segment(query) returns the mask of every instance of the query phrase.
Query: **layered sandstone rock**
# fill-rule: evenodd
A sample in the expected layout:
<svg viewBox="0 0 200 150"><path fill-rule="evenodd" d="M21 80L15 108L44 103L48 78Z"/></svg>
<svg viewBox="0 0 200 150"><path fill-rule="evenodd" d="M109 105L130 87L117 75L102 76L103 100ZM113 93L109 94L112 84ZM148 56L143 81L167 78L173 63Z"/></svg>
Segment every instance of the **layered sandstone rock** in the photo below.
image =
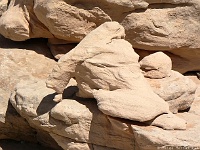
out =
<svg viewBox="0 0 200 150"><path fill-rule="evenodd" d="M2 37L0 37L0 97L0 139L9 139L27 141L36 143L37 142L43 143L44 145L49 146L54 148L58 148L56 142L52 139L48 133L43 131L32 128L28 123L13 107L10 103L9 100L11 93L15 88L16 84L17 84L21 81L25 81L35 79L35 78L46 79L52 68L55 63L55 61L51 59L52 56L48 49L44 40L33 40L25 42L17 43L13 42ZM41 139L45 137L47 141Z"/></svg>
<svg viewBox="0 0 200 150"><path fill-rule="evenodd" d="M200 48L199 42L200 24L199 13L200 4L198 0L168 0L162 1L138 0L134 1L126 0L125 1L113 0L93 1L89 0L68 0L70 1L62 0L39 0L23 1L11 0L7 11L2 16L0 19L0 33L6 37L16 41L23 41L30 38L44 37L45 38L55 38L63 40L69 43L78 43L90 32L103 23L109 21L117 21L124 26L127 34L126 39L136 48L149 51L149 50L158 51L169 51L173 62L173 69L183 73L190 71L200 70L197 56ZM2 0L0 5L5 12L7 1ZM187 66L182 64L187 63Z"/></svg>
<svg viewBox="0 0 200 150"><path fill-rule="evenodd" d="M176 113L180 110L184 110L189 109L195 97L196 85L192 80L175 71L171 70L171 66L172 66L170 58L168 56L161 52L157 52L149 55L145 57L140 61L142 71L143 70L144 75L156 94L157 94L166 101L168 102L170 109L171 112Z"/></svg>
<svg viewBox="0 0 200 150"><path fill-rule="evenodd" d="M44 25L38 20L33 11L34 0L27 1L19 0L11 0L9 6L7 10L0 18L0 33L7 38L11 39L15 41L24 41L31 38L38 38L42 37L46 38L50 38L54 37L52 35Z"/></svg>
<svg viewBox="0 0 200 150"><path fill-rule="evenodd" d="M153 92L141 73L138 61L138 55L134 51L129 43L122 39L124 35L124 31L122 26L115 22L111 22L109 23L105 23L93 31L81 41L79 45L60 59L47 81L47 86L54 89L59 93L62 93L70 78L75 77L78 84L79 91L77 95L80 97L89 98L96 98L98 107L102 112L108 115L142 122L150 120L163 113L168 113L168 107L167 103ZM145 95L142 93L148 93ZM149 113L148 109L151 110ZM100 35L102 36L95 36Z"/></svg>
<svg viewBox="0 0 200 150"><path fill-rule="evenodd" d="M105 150L134 149L152 149L163 148L169 145L174 148L184 146L188 148L199 147L199 134L200 120L199 116L191 113L186 113L178 114L177 116L169 114L170 115L165 114L155 119L151 124L152 126L148 123L144 124L128 120L110 117L98 110L95 99L84 99L76 97L74 94L77 90L74 86L74 84L72 80L64 93L64 97L69 99L64 99L58 104L53 101L54 91L45 87L45 81L38 80L34 82L21 82L17 87L11 98L11 103L21 115L28 121L30 125L36 129L43 130L49 133L64 150L71 150L75 149L80 150L84 149L86 150L101 149ZM155 126L165 127L167 129L176 129L177 126L180 130L180 121L185 125L181 127L187 129L182 131L176 130L164 130ZM185 119L187 122L187 127L185 124Z"/></svg>

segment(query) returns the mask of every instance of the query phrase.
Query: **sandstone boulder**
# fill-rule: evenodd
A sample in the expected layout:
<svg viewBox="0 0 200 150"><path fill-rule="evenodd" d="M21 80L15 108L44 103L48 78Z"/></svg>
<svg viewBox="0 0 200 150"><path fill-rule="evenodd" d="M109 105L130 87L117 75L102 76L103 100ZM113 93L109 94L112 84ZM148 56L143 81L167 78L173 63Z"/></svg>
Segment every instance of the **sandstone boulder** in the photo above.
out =
<svg viewBox="0 0 200 150"><path fill-rule="evenodd" d="M161 52L157 52L143 58L140 62L141 68L144 72L144 76L147 77L152 78L156 78L160 79L165 77L170 76L172 67L172 63L170 58L168 56Z"/></svg>
<svg viewBox="0 0 200 150"><path fill-rule="evenodd" d="M131 125L133 131L135 136L135 138L138 144L142 150L157 149L184 149L199 149L200 145L198 141L200 140L200 138L199 140L200 135L198 131L200 127L199 116L197 115L192 114L188 113L182 113L177 116L187 121L187 123L186 130L182 131L176 130L163 130L159 128L150 126L150 127L139 126L135 125ZM175 124L174 121L173 124Z"/></svg>
<svg viewBox="0 0 200 150"><path fill-rule="evenodd" d="M0 96L0 139L7 139L20 140L32 142L39 142L46 145L58 148L56 144L52 139L46 132L37 130L31 127L26 120L22 117L17 112L10 103L9 100L11 92L13 91L17 83L21 81L31 80L35 78L45 79L48 75L52 69L55 62L52 58L52 56L48 49L44 40L32 40L24 42L18 42L20 43L13 42L0 36ZM41 140L43 137L48 141Z"/></svg>
<svg viewBox="0 0 200 150"><path fill-rule="evenodd" d="M200 108L199 110L200 104L200 86L199 85L200 85L199 83L197 88L197 89L195 93L195 97L194 102L193 102L189 111L191 113L198 115L200 115Z"/></svg>
<svg viewBox="0 0 200 150"><path fill-rule="evenodd" d="M11 39L15 41L24 41L31 38L41 38L39 37L49 38L53 37L51 33L48 30L37 18L33 12L33 8L34 0L27 1L19 0L11 0L9 4L9 6L6 12L4 13L3 14L0 19L0 33L5 37Z"/></svg>
<svg viewBox="0 0 200 150"><path fill-rule="evenodd" d="M172 130L176 129L181 130L186 130L186 124L187 124L185 120L180 118L175 115L174 115L171 113L167 114L163 114L159 116L152 121L151 125L155 125L156 126L161 127L168 130Z"/></svg>
<svg viewBox="0 0 200 150"><path fill-rule="evenodd" d="M54 89L59 93L62 93L70 78L74 76L77 82L79 90L78 95L79 97L90 98L96 97L99 109L104 113L108 115L138 121L148 121L163 113L168 113L168 107L167 103L153 92L141 73L138 61L138 55L134 51L129 43L122 39L121 39L124 35L123 27L116 22L107 22L102 25L85 37L78 46L61 58L47 81L47 86ZM147 108L152 109L151 113L147 112ZM148 93L146 96L138 93ZM135 111L134 107L139 111ZM98 34L102 36L97 37ZM101 91L98 89L104 89ZM128 103L124 103L125 100ZM158 109L154 109L155 106Z"/></svg>
<svg viewBox="0 0 200 150"><path fill-rule="evenodd" d="M64 97L69 99L63 99L60 103L56 103L52 100L55 94L53 90L45 87L45 82L40 80L29 82L21 82L16 88L12 95L11 99L11 103L20 114L22 116L28 121L31 126L38 130L42 130L48 132L58 143L62 148L67 150L70 146L72 148L77 145L81 148L87 147L88 143L102 147L106 146L107 147L119 149L132 149L134 146L133 141L134 141L133 137L129 132L123 131L117 131L111 126L109 120L108 122L107 116L98 110L95 99L81 99L73 96L76 91L73 86L69 86L64 93Z"/></svg>
<svg viewBox="0 0 200 150"><path fill-rule="evenodd" d="M159 114L168 113L168 105L152 92L150 90L149 92L145 92L142 90L140 91L136 89L135 90L125 89L118 89L120 90L109 91L103 90L99 90L94 92L94 96L97 100L97 104L99 109L105 114L115 117L117 117L136 121L143 122L148 121L157 117Z"/></svg>
<svg viewBox="0 0 200 150"><path fill-rule="evenodd" d="M72 90L76 91L73 86L67 87L64 94L68 95L68 99L64 99L59 103L53 102L54 91L45 87L44 81L37 81L34 83L25 83L23 82L18 85L11 99L12 104L16 109L29 123L33 127L48 132L63 149L68 150L74 150L75 147L78 150L86 149L87 150L101 150L140 149L151 149L164 148L168 146L175 148L177 147L184 146L190 149L195 147L199 147L199 136L200 120L199 116L191 113L182 113L177 115L177 116L181 122L181 118L187 121L186 130L178 131L180 130L164 130L160 128L124 119L116 118L107 116L98 110L95 99L82 99L72 95L69 97L69 91ZM171 121L170 124L161 119L166 117L163 116L156 121L160 126L164 124L171 128L177 127L177 120L174 122L174 116L166 116Z"/></svg>
<svg viewBox="0 0 200 150"><path fill-rule="evenodd" d="M80 3L80 2L74 5L71 5L66 2L68 1L58 0L57 1L51 0L37 0L34 6L34 10L35 14L39 20L43 23L56 38L62 39L73 42L79 42L91 31L97 27L101 24L107 21L111 21L111 18L102 10L98 7L94 7L90 9L84 9L80 7L82 6L75 6L83 3Z"/></svg>
<svg viewBox="0 0 200 150"><path fill-rule="evenodd" d="M200 22L199 16L200 12L199 13L200 3L196 0L178 1L172 0L174 1L167 1L163 2L163 1L150 2L147 9L145 11L135 12L128 14L122 22L122 24L126 31L127 36L127 40L136 48L147 50L164 50L183 49L187 50L196 49L200 49L199 40L200 26L199 22Z"/></svg>
<svg viewBox="0 0 200 150"><path fill-rule="evenodd" d="M180 110L185 110L190 107L193 101L194 101L196 88L197 88L196 84L190 79L177 72L173 71L171 71L171 76L161 79L147 79L149 83L153 89L153 91L166 101L168 102L170 109L171 112L176 113Z"/></svg>
<svg viewBox="0 0 200 150"><path fill-rule="evenodd" d="M164 53L171 58L172 64L172 69L179 72L183 74L192 71L196 71L200 70L199 63L199 59L200 51L197 49L187 50L189 49L184 49L182 50L177 50L163 51L163 53ZM157 52L158 51L151 51L147 50L135 49L135 50L140 57L140 59L142 59L147 56L148 56Z"/></svg>

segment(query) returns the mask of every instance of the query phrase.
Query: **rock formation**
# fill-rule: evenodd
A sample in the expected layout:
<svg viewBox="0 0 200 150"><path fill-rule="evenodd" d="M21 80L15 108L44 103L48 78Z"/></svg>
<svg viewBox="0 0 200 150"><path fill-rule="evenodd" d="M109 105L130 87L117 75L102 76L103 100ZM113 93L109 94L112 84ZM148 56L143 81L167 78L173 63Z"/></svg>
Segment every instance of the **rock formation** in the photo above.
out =
<svg viewBox="0 0 200 150"><path fill-rule="evenodd" d="M77 82L77 86L79 89L77 96L84 98L96 98L98 107L104 114L114 117L117 117L134 121L144 122L152 120L161 115L153 124L161 126L167 129L164 124L161 125L163 118L169 118L166 120L177 119L169 111L168 104L164 101L168 101L170 105L170 109L173 113L177 113L178 110L184 110L191 106L194 99L194 94L197 86L189 79L187 79L183 82L184 86L176 85L178 83L177 79L173 83L177 86L173 90L173 84L165 81L166 86L161 84L155 94L142 74L138 61L139 57L133 50L131 45L123 39L125 34L122 26L115 22L107 22L100 26L89 34L73 49L62 57L54 68L47 81L47 86L55 90L59 95L56 96L54 100L59 101L62 97L57 97L62 94L70 79L74 77ZM169 57L162 53L156 53L141 60L141 67L145 69L144 73L146 76L151 77L157 81L155 78L161 78L161 83L168 77L174 79L171 75L173 73L171 70L171 61ZM182 119L179 127L172 128L185 129L186 124ZM163 58L165 59L164 64L155 62L160 62ZM164 91L169 90L169 94ZM169 113L169 116L163 115ZM149 68L154 70L149 71ZM191 97L188 99L188 94ZM158 83L154 86L157 87Z"/></svg>
<svg viewBox="0 0 200 150"><path fill-rule="evenodd" d="M200 70L198 59L200 44L199 46L200 21L199 17L200 13L200 2L197 0L161 0L163 1L137 0L133 1L129 0L122 1L118 0L105 0L101 1L81 0L56 0L58 1L50 0L29 0L31 1L13 0L2 0L0 4L0 13L2 16L0 19L0 33L6 37L16 41L23 41L27 39L41 37L53 39L54 38L64 40L68 43L78 43L90 32L105 22L110 21L116 21L124 26L126 33L126 38L132 45L135 48L147 51L168 51L173 63L173 69L184 73L188 71L195 71ZM189 64L186 67L181 65L185 63ZM6 8L9 3L8 9Z"/></svg>
<svg viewBox="0 0 200 150"><path fill-rule="evenodd" d="M197 76L200 69L199 59L200 55L200 4L199 0L114 0L0 0L0 34L7 38L0 37L0 140L9 139L17 140L21 143L28 142L39 143L51 149L60 150L116 150L175 149L200 149L199 139L200 119L200 96L199 92L200 82ZM13 42L7 39L13 40L19 42Z"/></svg>

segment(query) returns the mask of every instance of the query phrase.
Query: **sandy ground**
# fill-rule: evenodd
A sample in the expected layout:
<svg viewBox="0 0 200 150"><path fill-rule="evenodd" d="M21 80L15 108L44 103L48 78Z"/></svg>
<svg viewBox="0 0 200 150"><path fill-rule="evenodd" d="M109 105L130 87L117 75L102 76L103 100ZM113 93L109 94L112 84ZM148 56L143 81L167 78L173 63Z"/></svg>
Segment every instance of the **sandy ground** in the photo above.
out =
<svg viewBox="0 0 200 150"><path fill-rule="evenodd" d="M25 142L21 142L10 140L0 140L0 150L55 150L53 149L44 147L38 144L36 144Z"/></svg>

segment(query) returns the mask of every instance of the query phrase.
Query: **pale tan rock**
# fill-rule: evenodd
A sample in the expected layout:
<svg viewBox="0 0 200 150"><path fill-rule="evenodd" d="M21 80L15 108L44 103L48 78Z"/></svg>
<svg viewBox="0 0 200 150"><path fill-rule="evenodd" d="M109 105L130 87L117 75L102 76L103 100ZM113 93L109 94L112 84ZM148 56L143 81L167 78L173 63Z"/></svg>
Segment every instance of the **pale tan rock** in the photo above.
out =
<svg viewBox="0 0 200 150"><path fill-rule="evenodd" d="M15 41L24 41L31 38L38 38L42 37L46 38L50 38L54 37L52 35L44 25L40 22L39 21L33 12L33 7L34 1L32 0L28 1L24 1L20 0L20 1L15 0L11 0L8 8L6 12L4 13L3 14L0 19L0 33L5 37L11 39Z"/></svg>
<svg viewBox="0 0 200 150"><path fill-rule="evenodd" d="M49 135L45 136L43 131L37 131L31 127L25 119L21 116L17 112L10 103L9 100L11 93L14 89L17 83L21 82L19 81L31 80L34 78L38 78L45 79L48 75L54 66L55 62L51 57L52 57L44 40L32 40L24 42L14 42L10 40L4 38L0 35L0 140L7 139L11 139L21 141L37 142L43 143L47 143L52 146L53 144L56 148L56 143L52 141L52 137L50 141ZM40 136L48 140L44 142L42 140L38 140Z"/></svg>
<svg viewBox="0 0 200 150"><path fill-rule="evenodd" d="M117 117L131 120L136 121L143 122L148 121L158 116L159 114L168 113L168 108L169 110L167 103L165 102L156 95L152 94L150 90L149 93L143 94L146 93L142 90L134 89L136 90L122 89L118 89L120 90L109 91L103 90L99 90L94 92L94 96L97 100L97 104L99 109L105 114L115 117Z"/></svg>
<svg viewBox="0 0 200 150"><path fill-rule="evenodd" d="M189 113L183 113L176 115L179 117L187 121L187 126L186 130L178 131L180 130L164 130L154 126L150 126L129 120L109 117L100 112L97 107L94 99L82 99L75 97L72 99L65 99L58 104L53 102L53 93L49 93L47 97L46 94L45 89L51 92L52 90L45 87L44 81L40 81L33 84L34 85L21 83L20 89L16 90L16 96L12 97L17 99L12 99L12 103L20 114L26 118L31 126L37 129L44 130L51 134L53 134L57 136L58 143L64 147L71 145L87 146L87 143L92 144L97 150L101 150L104 148L110 150L117 149L152 149L164 147L167 145L174 147L178 146L199 147L199 137L200 120L199 116ZM21 100L19 99L23 99L23 103L21 103L24 111L19 111L18 104ZM32 110L32 112L37 112L37 116L33 117L28 115L30 114L28 110ZM27 91L31 91L30 95L28 97ZM67 95L70 88L65 91ZM30 106L34 103L34 107ZM22 96L19 97L19 92ZM43 100L40 98L45 97Z"/></svg>
<svg viewBox="0 0 200 150"><path fill-rule="evenodd" d="M191 71L198 71L200 70L199 59L200 53L200 49L186 49L178 50L174 49L176 50L171 50L168 52L170 57L171 57L173 64L173 70L175 70L183 74L184 73Z"/></svg>
<svg viewBox="0 0 200 150"><path fill-rule="evenodd" d="M47 81L47 86L54 89L58 94L62 93L70 78L74 76L78 84L79 91L77 95L80 97L89 98L95 97L97 100L99 109L104 113L111 116L140 121L145 121L150 120L160 114L168 112L168 106L166 102L155 94L145 80L140 70L138 59L138 55L134 51L129 43L122 39L119 39L124 36L123 27L115 22L109 22L102 25L92 32L75 48L61 58L51 74L50 75ZM151 104L151 110L155 110L150 113L145 111L149 104ZM149 93L145 96L141 95L136 95L136 93ZM103 89L103 91L93 91L97 89ZM115 99L115 94L119 96L119 99ZM136 111L132 108L142 108ZM147 103L139 103L138 98L139 100ZM125 89L122 91L116 89L118 89ZM110 94L109 91L115 92ZM126 91L126 95L122 93ZM127 100L127 104L123 103ZM156 106L157 110L153 108ZM97 37L96 35L102 35ZM54 100L58 101L57 98Z"/></svg>
<svg viewBox="0 0 200 150"><path fill-rule="evenodd" d="M143 126L131 125L132 128L134 133L135 138L140 148L146 150L152 149L152 150L156 149L160 149L164 148L165 149L171 147L169 148L177 149L181 147L189 149L197 148L198 149L200 147L199 140L200 135L198 131L199 131L200 125L199 116L197 115L192 114L188 113L182 113L177 116L187 121L187 129L183 131L181 130L162 130L161 128L153 127L154 126L147 127Z"/></svg>
<svg viewBox="0 0 200 150"><path fill-rule="evenodd" d="M171 75L172 76L161 79L152 79L146 78L153 89L153 91L166 101L168 102L170 109L171 112L176 113L180 110L184 110L190 107L193 101L194 101L196 88L197 88L196 84L190 79L177 72L173 71L171 71Z"/></svg>
<svg viewBox="0 0 200 150"><path fill-rule="evenodd" d="M175 115L171 113L167 114L163 114L154 119L153 122L150 124L152 125L160 127L164 129L171 130L177 129L178 130L186 130L186 124L187 124L185 120L180 118Z"/></svg>
<svg viewBox="0 0 200 150"><path fill-rule="evenodd" d="M1 0L0 3L0 17L3 13L4 12L7 10L8 0Z"/></svg>
<svg viewBox="0 0 200 150"><path fill-rule="evenodd" d="M19 84L16 89L11 98L11 102L12 104L20 114L22 116L28 121L30 125L36 129L44 130L51 134L55 134L62 137L63 142L58 143L61 147L65 143L69 142L69 139L78 143L89 143L106 147L114 148L119 149L134 149L133 137L131 131L126 131L116 130L111 126L110 121L106 118L108 117L98 110L95 99L82 99L75 97L72 99L65 99L58 103L53 102L53 98L55 94L53 90L46 88L44 81L37 81L35 82L29 82L27 83L23 82ZM70 90L75 90L70 85L65 91L64 95L68 95ZM71 98L74 96L72 91ZM67 97L70 98L70 96Z"/></svg>
<svg viewBox="0 0 200 150"><path fill-rule="evenodd" d="M93 9L87 10L83 9L72 5L70 5L66 2L61 0L53 1L55 0L37 0L34 6L34 10L35 14L39 20L43 23L56 38L63 39L68 41L79 42L87 34L95 28L101 24L107 21L111 21L111 18L103 11L100 8L96 7L91 8Z"/></svg>
<svg viewBox="0 0 200 150"><path fill-rule="evenodd" d="M124 35L124 30L122 26L121 26L116 22L109 23L109 22L102 25L94 31L92 32L77 45L77 47L65 55L59 60L57 65L54 68L47 81L47 86L54 89L57 93L62 93L68 83L69 79L74 76L75 71L77 66L78 65L82 63L86 60L98 54L105 53L109 50L101 47L108 47L107 42L111 42L112 39L120 39L125 36ZM137 53L136 55L132 49L132 58L129 58L130 62L131 61L137 62L138 57ZM84 92L83 94L82 92L82 96L87 97L92 97L92 95L88 93ZM128 44L128 43L122 40L120 41L124 42ZM131 46L129 43L129 48L130 50ZM81 83L77 86L81 87Z"/></svg>
<svg viewBox="0 0 200 150"><path fill-rule="evenodd" d="M51 135L56 141L63 149L64 150L92 150L92 145L90 144L77 142L74 140L60 136L56 134L54 134L52 133Z"/></svg>
<svg viewBox="0 0 200 150"><path fill-rule="evenodd" d="M164 78L168 76L170 76L172 67L172 63L170 58L162 52L157 52L155 53L150 55L143 58L140 62L141 68L144 72L145 73L143 73L145 77L153 78L157 78L159 79Z"/></svg>
<svg viewBox="0 0 200 150"><path fill-rule="evenodd" d="M148 50L168 50L179 49L179 53L181 53L181 49L185 50L200 49L200 40L199 36L200 30L200 26L199 21L200 23L199 14L200 2L197 0L178 1L172 0L174 1L149 1L149 6L145 11L137 12L133 12L127 15L122 22L122 24L126 31L126 39L136 48Z"/></svg>

